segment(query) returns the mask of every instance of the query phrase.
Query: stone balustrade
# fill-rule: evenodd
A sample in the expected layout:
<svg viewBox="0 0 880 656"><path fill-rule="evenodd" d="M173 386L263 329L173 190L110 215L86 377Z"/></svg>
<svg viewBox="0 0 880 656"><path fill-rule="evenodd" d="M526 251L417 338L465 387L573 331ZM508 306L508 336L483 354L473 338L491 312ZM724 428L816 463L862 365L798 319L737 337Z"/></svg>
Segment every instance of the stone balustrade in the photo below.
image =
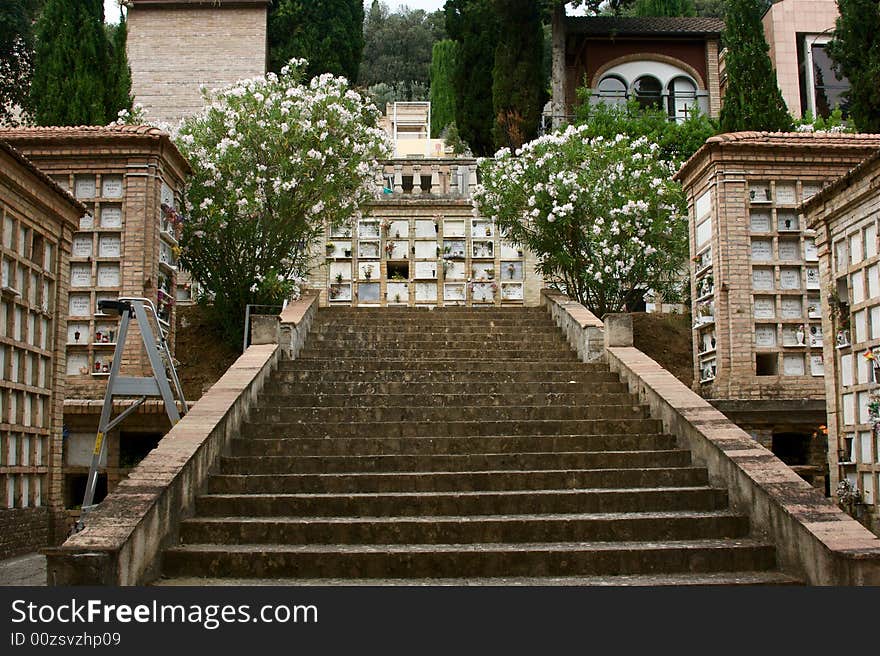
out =
<svg viewBox="0 0 880 656"><path fill-rule="evenodd" d="M385 189L385 197L405 196L448 197L470 198L477 183L477 172L476 159L395 159L385 161L379 174L379 181Z"/></svg>

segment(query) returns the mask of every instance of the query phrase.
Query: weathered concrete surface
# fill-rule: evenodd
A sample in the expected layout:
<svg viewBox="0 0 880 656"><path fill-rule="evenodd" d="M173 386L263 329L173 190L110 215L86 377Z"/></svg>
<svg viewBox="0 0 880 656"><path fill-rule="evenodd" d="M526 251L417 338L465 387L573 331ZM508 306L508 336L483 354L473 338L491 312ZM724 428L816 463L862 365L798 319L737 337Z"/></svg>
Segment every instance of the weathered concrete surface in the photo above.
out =
<svg viewBox="0 0 880 656"><path fill-rule="evenodd" d="M283 358L289 360L297 357L304 344L319 305L319 295L312 291L305 291L299 300L288 305L280 315L280 342Z"/></svg>
<svg viewBox="0 0 880 656"><path fill-rule="evenodd" d="M604 344L606 349L610 347L632 347L634 343L633 340L633 325L631 315L620 313L618 314L610 314L605 317L604 324Z"/></svg>
<svg viewBox="0 0 880 656"><path fill-rule="evenodd" d="M28 554L26 555L0 561L0 587L9 586L45 586L47 581L46 572L46 557L40 554Z"/></svg>
<svg viewBox="0 0 880 656"><path fill-rule="evenodd" d="M70 538L60 547L46 550L49 585L136 585L151 580L158 571L161 547L176 541L179 521L192 514L195 495L245 419L265 381L277 364L280 353L278 345L257 345L249 348L159 444L89 516L84 530Z"/></svg>
<svg viewBox="0 0 880 656"><path fill-rule="evenodd" d="M561 293L554 290L544 289L541 293L541 305L545 306L558 327L562 330L573 349L577 352L581 360L585 362L591 362L603 359L604 348L603 323L583 306Z"/></svg>
<svg viewBox="0 0 880 656"><path fill-rule="evenodd" d="M707 467L712 485L728 488L733 508L750 516L753 534L768 537L776 546L780 567L787 573L815 585L880 585L880 540L822 496L770 452L653 360L633 346L607 347L605 356L612 371L618 373L631 392L651 408L651 417L661 420L664 432L677 436L681 447L691 450L696 463ZM575 303L578 322L595 324L584 316L585 308Z"/></svg>

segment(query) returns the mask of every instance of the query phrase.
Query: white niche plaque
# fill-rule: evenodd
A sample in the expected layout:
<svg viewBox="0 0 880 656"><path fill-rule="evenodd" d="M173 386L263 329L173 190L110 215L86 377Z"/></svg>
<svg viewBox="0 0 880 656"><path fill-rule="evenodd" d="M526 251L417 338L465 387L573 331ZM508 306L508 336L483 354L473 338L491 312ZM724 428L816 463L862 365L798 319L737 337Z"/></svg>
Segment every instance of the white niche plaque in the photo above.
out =
<svg viewBox="0 0 880 656"><path fill-rule="evenodd" d="M772 242L765 240L753 240L751 246L752 259L756 261L768 261L772 260Z"/></svg>
<svg viewBox="0 0 880 656"><path fill-rule="evenodd" d="M774 299L771 297L756 297L754 303L754 314L755 318L764 319L775 318L775 308Z"/></svg>
<svg viewBox="0 0 880 656"><path fill-rule="evenodd" d="M101 264L98 266L97 279L97 287L115 287L119 285L120 281L120 269L118 264Z"/></svg>
<svg viewBox="0 0 880 656"><path fill-rule="evenodd" d="M102 177L102 197L115 199L122 198L123 194L123 180L122 176L116 175L107 175ZM168 203L163 199L163 203L173 205L173 196L172 199L172 203Z"/></svg>
<svg viewBox="0 0 880 656"><path fill-rule="evenodd" d="M781 315L783 319L799 319L803 317L803 312L802 299L800 298L783 297L781 300Z"/></svg>
<svg viewBox="0 0 880 656"><path fill-rule="evenodd" d="M89 294L70 294L69 299L69 315L75 317L83 317L91 315L90 304L90 298Z"/></svg>
<svg viewBox="0 0 880 656"><path fill-rule="evenodd" d="M800 289L801 285L801 272L800 268L782 268L780 271L780 288L784 290L793 290Z"/></svg>
<svg viewBox="0 0 880 656"><path fill-rule="evenodd" d="M102 234L99 238L99 257L105 257L109 258L114 257L120 257L121 251L121 240L119 235L113 234Z"/></svg>
<svg viewBox="0 0 880 656"><path fill-rule="evenodd" d="M92 254L92 237L89 233L84 235L78 235L74 236L71 255L76 258L90 257Z"/></svg>
<svg viewBox="0 0 880 656"><path fill-rule="evenodd" d="M122 210L121 206L115 205L105 205L101 207L100 218L100 226L103 228L122 228Z"/></svg>
<svg viewBox="0 0 880 656"><path fill-rule="evenodd" d="M70 271L70 287L91 287L91 266L88 264L72 264Z"/></svg>
<svg viewBox="0 0 880 656"><path fill-rule="evenodd" d="M757 268L752 271L753 285L754 289L759 290L770 290L774 289L774 273L773 269L761 268Z"/></svg>
<svg viewBox="0 0 880 656"><path fill-rule="evenodd" d="M777 340L776 325L760 325L755 328L756 347L761 348L771 348L776 346Z"/></svg>

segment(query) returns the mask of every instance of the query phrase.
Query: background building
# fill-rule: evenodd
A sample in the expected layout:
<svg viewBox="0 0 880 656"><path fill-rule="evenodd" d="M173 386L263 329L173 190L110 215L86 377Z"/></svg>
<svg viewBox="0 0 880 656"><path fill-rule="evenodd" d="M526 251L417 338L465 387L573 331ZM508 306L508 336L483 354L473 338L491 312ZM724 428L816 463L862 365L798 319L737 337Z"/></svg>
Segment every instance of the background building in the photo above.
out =
<svg viewBox="0 0 880 656"><path fill-rule="evenodd" d="M215 88L264 74L267 66L267 0L131 0L127 15L127 53L132 75L132 92L136 102L143 104L148 120L174 123L201 110L203 103L200 87Z"/></svg>
<svg viewBox="0 0 880 656"><path fill-rule="evenodd" d="M859 500L849 504L851 512L875 532L880 531L880 391L880 248L878 242L880 214L880 149L853 171L824 189L803 206L808 224L816 230L823 295L822 327L827 337L824 346L828 417L829 463L832 490L836 490L839 481L846 481L850 490L859 490Z"/></svg>
<svg viewBox="0 0 880 656"><path fill-rule="evenodd" d="M64 394L65 346L69 263L73 234L87 209L10 146L0 139L0 227L2 231L2 287L0 291L0 559L44 548L65 535L62 496L62 405Z"/></svg>
<svg viewBox="0 0 880 656"><path fill-rule="evenodd" d="M823 327L820 299L819 254L812 230L808 230L798 210L800 203L816 194L826 182L843 174L880 146L880 135L780 133L776 134L746 132L714 136L675 174L684 187L688 200L690 226L691 288L695 377L699 393L789 464L824 488L825 444L819 428L825 421L824 343L831 338Z"/></svg>
<svg viewBox="0 0 880 656"><path fill-rule="evenodd" d="M156 305L173 350L174 340L177 247L175 213L189 166L165 132L151 126L40 128L0 130L0 139L6 139L88 208L73 237L70 268L70 293L67 307L64 421L69 434L64 448L65 504L72 508L80 504L115 344L118 317L98 313L97 302L122 296L150 298ZM99 493L114 486L152 448L167 428L167 419L161 406L149 403L124 424L122 431L109 436L106 468L99 480ZM135 376L152 375L137 329L130 332L123 362L123 374Z"/></svg>
<svg viewBox="0 0 880 656"><path fill-rule="evenodd" d="M838 104L845 110L845 101L841 94L849 88L849 81L838 79L833 69L833 62L827 54L825 46L831 38L838 12L835 0L779 0L770 6L762 20L765 33L770 49L769 54L776 72L778 85L791 114L797 119L808 112L815 117L820 116L827 117Z"/></svg>
<svg viewBox="0 0 880 656"><path fill-rule="evenodd" d="M553 107L563 107L567 115L577 103L576 88L586 86L592 90L593 98L607 102L624 102L628 98L635 98L640 104L660 107L668 112L671 118L682 120L697 107L703 113L716 118L721 107L718 64L720 35L724 22L713 18L682 18L566 17L564 21L564 63L554 60L554 69L560 73L561 82L554 85ZM554 48L554 57L560 57Z"/></svg>

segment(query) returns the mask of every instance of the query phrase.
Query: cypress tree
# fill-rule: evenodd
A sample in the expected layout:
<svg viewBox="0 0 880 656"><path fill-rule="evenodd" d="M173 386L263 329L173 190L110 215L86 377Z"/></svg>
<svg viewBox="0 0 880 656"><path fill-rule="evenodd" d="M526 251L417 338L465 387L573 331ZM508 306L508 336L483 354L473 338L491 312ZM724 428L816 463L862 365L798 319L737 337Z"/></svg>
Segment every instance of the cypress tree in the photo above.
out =
<svg viewBox="0 0 880 656"><path fill-rule="evenodd" d="M308 60L307 76L311 77L326 72L344 76L351 81L357 81L364 44L363 30L364 16L363 0L276 0L270 8L268 20L269 69L277 72L292 58L304 58Z"/></svg>
<svg viewBox="0 0 880 656"><path fill-rule="evenodd" d="M33 49L33 35L29 3L25 0L9 0L0 6L0 124L19 122L18 111L28 111L29 101L28 94L32 73Z"/></svg>
<svg viewBox="0 0 880 656"><path fill-rule="evenodd" d="M859 131L867 133L880 133L880 5L877 0L837 0L840 15L837 19L833 39L828 46L828 52L837 65L839 70L850 81L850 89L847 93L850 117Z"/></svg>
<svg viewBox="0 0 880 656"><path fill-rule="evenodd" d="M677 17L695 16L696 12L694 0L636 0L634 8L634 15L644 17L658 16Z"/></svg>
<svg viewBox="0 0 880 656"><path fill-rule="evenodd" d="M729 0L723 38L727 48L726 64L728 83L721 114L721 130L727 132L748 130L769 131L789 131L792 127L792 120L776 82L776 77L768 54L769 50L761 22L762 6L759 0Z"/></svg>
<svg viewBox="0 0 880 656"><path fill-rule="evenodd" d="M494 139L497 147L517 148L537 135L545 93L546 82L543 64L544 48L543 41L544 37L540 10L537 0L494 0L499 19L499 40L495 52L493 76Z"/></svg>
<svg viewBox="0 0 880 656"><path fill-rule="evenodd" d="M111 33L110 39L111 49L111 57L110 67L111 75L108 81L107 108L108 117L115 118L121 109L131 110L133 102L131 91L131 71L127 59L126 47L127 37L127 26L124 15L120 12L120 20L117 26L108 26Z"/></svg>
<svg viewBox="0 0 880 656"><path fill-rule="evenodd" d="M433 46L430 76L431 126L431 133L435 136L440 134L446 127L455 122L455 94L453 86L453 75L455 67L457 46L455 41L450 40L437 41Z"/></svg>
<svg viewBox="0 0 880 656"><path fill-rule="evenodd" d="M107 86L110 71L109 60L110 49L103 26L103 5L101 0L47 0L36 26L36 40L34 74L31 89L31 98L35 121L39 125L104 125L117 117L107 114Z"/></svg>
<svg viewBox="0 0 880 656"><path fill-rule="evenodd" d="M494 145L493 130L495 119L493 103L493 72L496 46L498 41L498 24L492 0L448 0L445 6L447 34L459 44L453 81L456 99L455 114L457 127L461 137L476 155L483 156L492 154Z"/></svg>

